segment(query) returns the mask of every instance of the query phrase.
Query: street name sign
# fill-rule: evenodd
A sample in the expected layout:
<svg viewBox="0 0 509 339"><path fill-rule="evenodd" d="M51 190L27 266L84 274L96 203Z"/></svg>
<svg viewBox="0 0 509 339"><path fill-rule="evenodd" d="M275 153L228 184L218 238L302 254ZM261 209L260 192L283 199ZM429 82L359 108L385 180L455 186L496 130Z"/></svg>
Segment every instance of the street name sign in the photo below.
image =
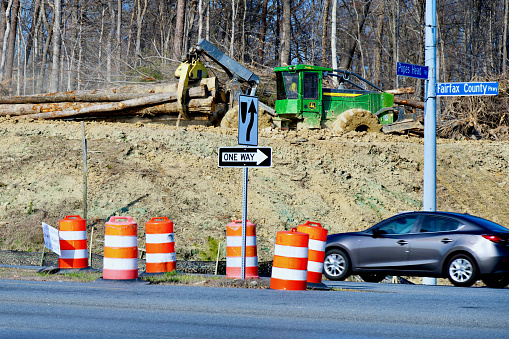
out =
<svg viewBox="0 0 509 339"><path fill-rule="evenodd" d="M49 249L60 256L61 255L60 246L59 231L51 226L43 222L42 221L42 225L43 235L45 247Z"/></svg>
<svg viewBox="0 0 509 339"><path fill-rule="evenodd" d="M254 96L250 96L241 94L239 97L239 108L238 131L238 144L246 146L258 146L258 97Z"/></svg>
<svg viewBox="0 0 509 339"><path fill-rule="evenodd" d="M402 76L411 77L426 80L428 79L428 68L427 66L423 66L404 63L398 62L397 65L397 75Z"/></svg>
<svg viewBox="0 0 509 339"><path fill-rule="evenodd" d="M436 96L475 96L494 95L498 95L499 83L497 82L457 82L453 83L436 83Z"/></svg>
<svg viewBox="0 0 509 339"><path fill-rule="evenodd" d="M218 163L219 167L272 167L272 147L220 147L218 150Z"/></svg>

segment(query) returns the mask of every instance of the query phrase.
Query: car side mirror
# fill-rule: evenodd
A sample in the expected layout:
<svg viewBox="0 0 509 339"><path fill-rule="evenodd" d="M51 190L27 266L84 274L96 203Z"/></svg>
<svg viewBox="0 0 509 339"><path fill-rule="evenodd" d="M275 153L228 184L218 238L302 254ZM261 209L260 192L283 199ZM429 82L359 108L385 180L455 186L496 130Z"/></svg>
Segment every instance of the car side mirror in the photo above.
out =
<svg viewBox="0 0 509 339"><path fill-rule="evenodd" d="M375 238L380 238L382 235L383 234L382 231L380 231L378 227L376 228L374 228L373 231L372 237Z"/></svg>

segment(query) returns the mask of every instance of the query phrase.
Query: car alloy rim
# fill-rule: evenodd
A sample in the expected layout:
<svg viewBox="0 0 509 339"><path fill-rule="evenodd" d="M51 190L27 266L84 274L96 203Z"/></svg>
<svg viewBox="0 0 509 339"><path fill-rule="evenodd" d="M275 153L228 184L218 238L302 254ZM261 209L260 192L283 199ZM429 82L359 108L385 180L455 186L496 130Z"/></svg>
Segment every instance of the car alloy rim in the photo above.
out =
<svg viewBox="0 0 509 339"><path fill-rule="evenodd" d="M336 254L332 254L328 256L327 256L326 260L324 264L326 272L330 275L333 276L339 276L345 269L345 260L342 255Z"/></svg>
<svg viewBox="0 0 509 339"><path fill-rule="evenodd" d="M469 260L464 259L462 258L458 258L451 263L449 269L450 276L456 281L459 282L464 282L471 278L473 274L473 269L472 265Z"/></svg>

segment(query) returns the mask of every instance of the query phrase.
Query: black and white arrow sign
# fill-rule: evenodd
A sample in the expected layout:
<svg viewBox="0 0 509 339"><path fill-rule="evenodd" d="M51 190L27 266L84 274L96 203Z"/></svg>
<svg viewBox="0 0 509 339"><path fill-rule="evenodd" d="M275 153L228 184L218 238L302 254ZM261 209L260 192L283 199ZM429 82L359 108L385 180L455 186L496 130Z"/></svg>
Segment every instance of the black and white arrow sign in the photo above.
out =
<svg viewBox="0 0 509 339"><path fill-rule="evenodd" d="M238 144L246 146L258 146L258 97L253 96L249 96L241 94L239 97L239 108L238 131Z"/></svg>
<svg viewBox="0 0 509 339"><path fill-rule="evenodd" d="M219 156L218 161L219 167L271 167L272 163L272 147L220 147L218 152Z"/></svg>

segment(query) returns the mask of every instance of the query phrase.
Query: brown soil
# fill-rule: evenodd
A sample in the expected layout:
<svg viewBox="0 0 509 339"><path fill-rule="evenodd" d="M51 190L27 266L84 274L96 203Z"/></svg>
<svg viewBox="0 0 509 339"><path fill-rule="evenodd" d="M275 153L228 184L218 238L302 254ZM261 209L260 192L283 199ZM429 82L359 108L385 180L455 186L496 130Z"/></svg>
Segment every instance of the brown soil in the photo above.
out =
<svg viewBox="0 0 509 339"><path fill-rule="evenodd" d="M243 171L239 168L218 168L218 147L237 146L237 130L208 127L176 127L158 124L133 124L85 122L88 145L88 229L94 228L94 253L102 254L105 221L112 215L132 216L138 224L139 246L144 248L144 224L152 218L166 216L174 222L177 259L196 260L215 259L214 242L220 241L224 247L226 225L233 219L241 219ZM266 128L259 131L259 146L270 146L273 150L273 167L249 170L248 197L248 219L257 225L258 256L261 261L271 260L277 231L289 229L309 220L321 223L331 233L360 230L400 211L422 209L423 138L360 132L339 133L330 131L279 131ZM37 121L18 122L13 119L0 117L0 249L41 251L42 246L41 221L56 227L66 215L83 215L83 187L81 126L79 122ZM437 147L437 209L475 214L509 227L509 141L499 142L467 140L459 141L439 139Z"/></svg>

